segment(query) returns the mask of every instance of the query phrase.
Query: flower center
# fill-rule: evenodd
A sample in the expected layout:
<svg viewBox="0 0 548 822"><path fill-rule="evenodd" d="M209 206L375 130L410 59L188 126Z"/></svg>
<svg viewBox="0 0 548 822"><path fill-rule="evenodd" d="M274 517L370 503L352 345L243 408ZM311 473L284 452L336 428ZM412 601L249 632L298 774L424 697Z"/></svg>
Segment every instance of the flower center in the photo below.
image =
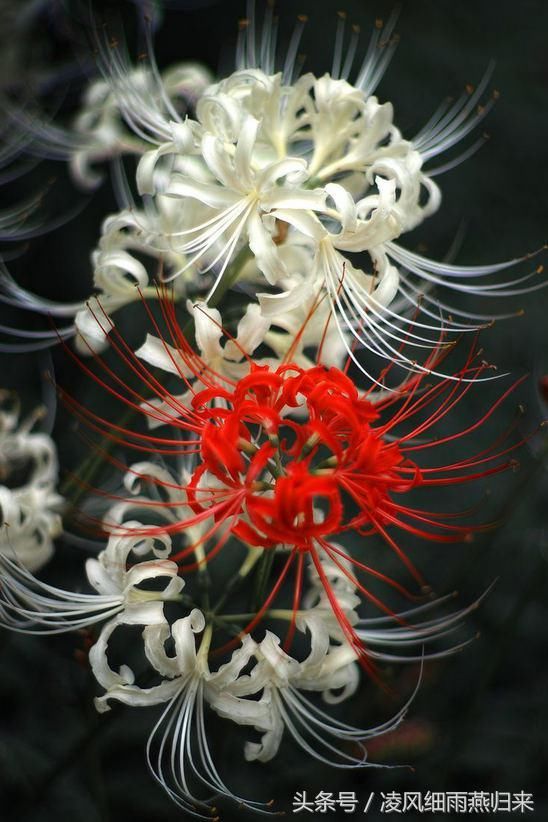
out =
<svg viewBox="0 0 548 822"><path fill-rule="evenodd" d="M399 470L404 458L397 444L384 441L381 431L372 425L379 416L374 404L360 396L350 379L338 369L319 366L306 370L287 364L274 371L267 367L256 367L231 391L215 387L196 394L193 403L203 422L200 452L201 461L194 473L188 500L196 512L214 506L225 516L234 511L233 533L250 544L268 547L288 543L307 551L312 541L349 529L371 527L372 518L383 520L383 507L391 492L409 487L409 475L402 476Z"/></svg>

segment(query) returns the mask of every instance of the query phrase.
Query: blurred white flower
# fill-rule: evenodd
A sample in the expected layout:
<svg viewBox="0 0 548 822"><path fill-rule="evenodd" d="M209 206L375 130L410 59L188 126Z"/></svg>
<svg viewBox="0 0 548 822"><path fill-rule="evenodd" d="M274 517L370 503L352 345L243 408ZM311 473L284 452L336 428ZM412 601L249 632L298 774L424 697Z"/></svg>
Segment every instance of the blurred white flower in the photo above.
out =
<svg viewBox="0 0 548 822"><path fill-rule="evenodd" d="M54 550L53 541L62 531L60 511L64 499L57 493L58 468L56 448L51 436L32 430L42 415L40 408L23 421L19 423L19 404L9 392L1 391L0 396L0 484L0 555L16 555L19 562L30 570L37 570L49 560Z"/></svg>
<svg viewBox="0 0 548 822"><path fill-rule="evenodd" d="M74 122L74 148L70 155L70 168L75 180L84 188L94 188L102 181L102 174L92 169L93 165L123 154L141 155L146 145L140 137L127 129L124 119L131 121L134 99L146 101L150 110L168 102L175 107L179 101L186 109L186 104L211 83L211 76L206 68L194 63L181 63L173 66L162 74L161 81L147 65L130 70L125 78L128 94L114 93L111 83L103 79L93 81L86 89L80 110Z"/></svg>

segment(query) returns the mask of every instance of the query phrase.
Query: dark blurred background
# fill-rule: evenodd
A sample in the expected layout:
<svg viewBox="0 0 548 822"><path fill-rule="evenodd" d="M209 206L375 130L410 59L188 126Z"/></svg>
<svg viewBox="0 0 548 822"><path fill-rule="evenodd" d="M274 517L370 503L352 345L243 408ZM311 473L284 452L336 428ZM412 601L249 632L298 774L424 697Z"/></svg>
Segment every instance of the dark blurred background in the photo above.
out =
<svg viewBox="0 0 548 822"><path fill-rule="evenodd" d="M275 808L290 814L294 791L355 791L364 804L372 790L377 794L372 819L380 818L380 791L525 791L535 794L535 820L548 819L546 734L548 730L547 577L547 439L538 431L520 451L520 470L473 492L455 492L446 508L458 509L479 501L481 520L500 520L499 528L467 545L413 546L413 557L438 594L459 591L459 605L471 603L496 579L498 583L469 621L469 636L481 636L456 657L426 665L422 685L401 732L370 745L370 760L382 763L409 763L414 769L338 771L320 765L286 740L276 759L267 765L245 763L242 752L245 734L209 715L220 771L242 794L275 799ZM478 83L491 59L497 61L491 87L500 91L499 101L479 128L490 135L486 145L463 165L437 179L444 193L441 210L402 242L440 260L458 232L465 232L457 260L463 264L484 264L535 252L547 240L546 205L548 52L546 48L548 10L544 2L453 3L446 0L402 2L397 31L402 39L377 95L394 103L396 123L406 137L413 137L447 95L458 96L467 83ZM86 667L82 637L23 638L1 633L0 820L46 822L63 818L85 822L166 822L184 817L146 773L143 748L157 712L119 708L99 719L92 706L93 683ZM47 162L3 189L5 206L45 184L44 214L54 216L82 208L69 224L33 240L8 266L20 284L52 299L75 300L90 294L90 254L98 238L102 218L116 207L108 183L89 199L74 191L61 164ZM11 89L37 87L67 119L77 104L83 73L90 68L86 9L75 3L30 2L23 23L17 16L24 4L1 0L0 84ZM531 375L488 428L492 437L510 423L519 401L524 406L518 426L522 436L534 431L548 412L538 381L548 372L547 291L488 305L495 311L526 309L524 316L496 324L482 336L487 358L506 372ZM198 60L223 73L231 72L238 20L246 11L241 0L184 0L154 6L158 27L156 45L160 68L178 60ZM289 40L296 14L309 15L302 46L308 69L320 74L330 68L339 0L279 0L281 47ZM28 410L52 393L40 374L54 366L59 382L77 380L62 350L51 355L2 355L2 386L18 389ZM401 697L392 698L366 683L339 715L357 726L391 714L413 688L418 671L411 665L396 678ZM375 18L386 18L394 8L391 2L349 0L343 5L350 21L361 25L364 49ZM129 45L138 50L136 16L146 3L91 3L97 17L126 21ZM73 547L61 545L48 574L79 578L84 555ZM488 405L501 386L480 386L460 409L456 425ZM76 465L67 416L62 409L55 429L64 468ZM221 806L221 819L247 819L250 815L238 808ZM6 310L8 322L31 319ZM346 818L341 811L326 818Z"/></svg>

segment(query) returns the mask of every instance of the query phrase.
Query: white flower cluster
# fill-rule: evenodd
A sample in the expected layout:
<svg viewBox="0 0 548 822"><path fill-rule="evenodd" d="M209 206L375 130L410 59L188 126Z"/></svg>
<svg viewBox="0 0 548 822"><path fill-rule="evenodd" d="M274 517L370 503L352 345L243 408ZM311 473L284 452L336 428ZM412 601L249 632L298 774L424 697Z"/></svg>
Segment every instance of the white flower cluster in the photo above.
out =
<svg viewBox="0 0 548 822"><path fill-rule="evenodd" d="M419 223L439 205L439 189L421 170L421 155L394 127L392 107L343 80L305 74L293 85L284 84L282 73L269 75L258 69L245 69L204 90L196 105L196 119L155 121L151 129L148 108L134 87L137 104L131 114L159 145L141 157L137 171L138 192L148 200L146 212L130 210L106 221L100 249L95 258L95 283L105 296L101 298L107 312L111 309L110 292L104 288L114 271L123 287L117 291L118 300L135 298L135 289L128 295L128 282L146 289L149 274L127 248L137 242L137 250L162 255L167 281L182 276L199 281L206 272L214 272L209 295L223 282L230 262L237 266L229 280L249 280L272 291L257 294L264 319L290 318L301 308L324 295L330 308L345 319L341 331L355 333L367 314L367 323L380 321L383 306L390 305L398 290L398 273L386 253L385 244ZM369 252L367 272L354 266L344 253ZM122 101L131 78L122 83L119 76L113 86ZM313 343L318 343L323 327L316 321L318 331ZM83 323L77 319L78 330L83 333Z"/></svg>
<svg viewBox="0 0 548 822"><path fill-rule="evenodd" d="M56 490L58 471L56 448L50 436L32 430L42 414L39 410L20 423L18 402L7 391L1 391L0 398L0 554L16 556L21 563L32 571L38 570L49 560L53 552L53 539L61 533L62 528L60 510L63 500Z"/></svg>
<svg viewBox="0 0 548 822"><path fill-rule="evenodd" d="M108 335L98 320L139 299L156 299L159 291L153 280L173 282L175 299L200 296L210 302L237 284L259 305L262 318L282 329L276 340L279 350L290 347L302 315L316 314L308 326L306 344L318 346L327 333L340 335L339 346L364 369L356 352L364 346L382 359L415 369L422 351L435 345L443 329L470 332L491 319L491 314L470 313L439 300L433 289L445 288L482 297L512 296L544 285L523 285L535 272L501 284L483 280L518 261L469 268L436 262L402 247L395 241L439 208L441 195L432 175L455 167L454 159L429 174L424 165L465 138L489 110L492 100L480 107L490 75L452 105L442 106L416 138L406 140L395 125L392 103L381 103L373 93L392 55L392 22L374 32L364 63L354 70L357 40L352 38L343 64L344 23L339 29L332 70L320 78L309 72L295 79L296 34L282 72L275 69L276 41L269 12L259 42L253 26L244 31L239 51L239 69L215 84L207 71L194 64L178 64L160 74L153 60L134 69L112 44L99 43L99 56L105 79L91 83L71 132L19 118L31 134L29 151L68 160L75 180L84 187L93 187L102 179L96 164L128 154L138 159L135 181L127 180L121 164L114 162L114 182L121 210L105 220L99 243L91 258L96 296L74 306L49 303L21 289L5 274L0 282L8 300L23 308L74 318L60 335L76 334L81 354L104 349ZM26 333L40 346L58 340L53 332ZM412 356L401 353L404 341Z"/></svg>

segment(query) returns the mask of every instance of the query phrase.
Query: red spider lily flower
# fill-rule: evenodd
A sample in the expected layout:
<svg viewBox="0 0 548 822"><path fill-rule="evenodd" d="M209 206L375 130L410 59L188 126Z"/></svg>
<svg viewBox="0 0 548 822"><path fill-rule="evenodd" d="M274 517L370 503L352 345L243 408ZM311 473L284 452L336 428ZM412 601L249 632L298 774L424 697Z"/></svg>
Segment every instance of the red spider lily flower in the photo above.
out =
<svg viewBox="0 0 548 822"><path fill-rule="evenodd" d="M77 416L95 430L132 449L188 458L188 478L183 483L152 475L149 481L169 492L169 500L149 502L154 509L179 507L186 514L163 525L143 526L142 534L150 536L160 532L179 533L201 526L199 539L172 556L185 574L214 559L232 536L260 550L285 549L288 559L259 610L244 630L251 632L271 606L291 568L294 573L293 613L297 613L302 594L304 558L309 555L345 635L366 667L370 667L364 648L326 576L321 560L330 559L365 598L387 613L392 613L357 577L364 575L379 579L405 596L414 597L403 585L367 564L367 539L349 553L332 540L350 530L364 537L378 533L421 587L425 582L391 531L397 529L431 541L449 543L466 540L472 532L491 526L456 523L457 513L433 513L405 503L405 494L412 489L464 484L505 470L516 462L508 455L520 444L507 444L505 434L487 447L447 464L421 467L422 455L448 442L460 441L484 424L522 380L512 383L487 410L466 427L436 439L425 439L455 408L489 368L473 345L465 363L455 374L428 385L427 378L447 352L442 343L418 373L408 376L399 388L379 395L358 389L346 372L319 364L305 369L287 360L280 363L257 362L246 356L250 372L237 381L215 372L194 351L176 321L172 303L163 300L163 311L171 343L162 338L167 354L185 367L177 369L191 396L186 405L176 398L133 352L106 315L96 320L106 324L121 363L142 380L144 392L135 390L99 356L94 357L99 373L71 353L82 369L111 394L143 416L170 427L164 436L110 423L69 396L64 398ZM191 561L199 542L203 549L199 560ZM290 640L295 629L295 618L289 632ZM157 333L159 324L149 315ZM121 526L111 523L114 534Z"/></svg>

